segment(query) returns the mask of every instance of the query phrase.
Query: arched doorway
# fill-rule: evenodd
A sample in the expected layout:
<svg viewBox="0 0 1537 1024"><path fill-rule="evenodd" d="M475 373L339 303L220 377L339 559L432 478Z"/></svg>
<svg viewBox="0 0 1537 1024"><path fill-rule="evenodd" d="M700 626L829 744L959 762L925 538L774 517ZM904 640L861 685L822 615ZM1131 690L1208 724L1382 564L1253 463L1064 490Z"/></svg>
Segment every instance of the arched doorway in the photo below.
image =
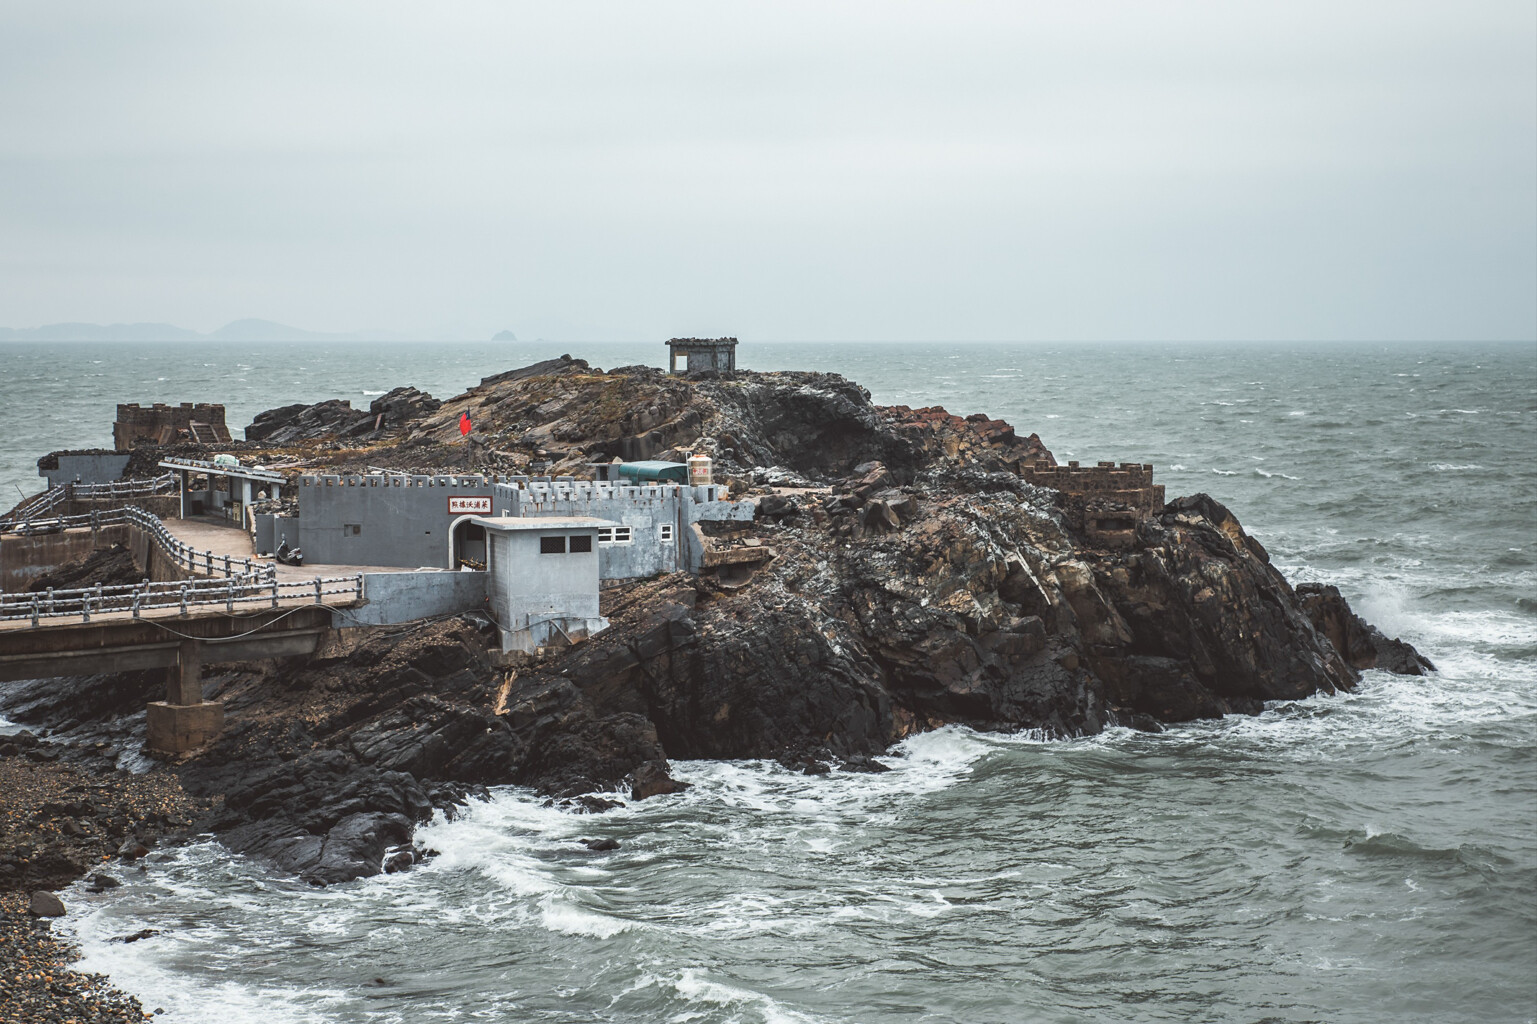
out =
<svg viewBox="0 0 1537 1024"><path fill-rule="evenodd" d="M455 521L450 530L450 549L449 568L455 570L466 567L483 572L487 566L487 538L485 529L479 522L479 516L464 516Z"/></svg>

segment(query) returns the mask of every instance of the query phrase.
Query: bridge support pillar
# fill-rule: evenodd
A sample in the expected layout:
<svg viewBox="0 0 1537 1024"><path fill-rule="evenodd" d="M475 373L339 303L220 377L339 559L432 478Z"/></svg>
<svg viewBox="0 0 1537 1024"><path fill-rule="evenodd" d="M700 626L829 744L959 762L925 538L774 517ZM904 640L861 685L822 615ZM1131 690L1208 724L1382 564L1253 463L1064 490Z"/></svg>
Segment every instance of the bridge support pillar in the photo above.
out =
<svg viewBox="0 0 1537 1024"><path fill-rule="evenodd" d="M177 663L169 668L166 701L151 702L147 708L147 723L146 748L160 753L181 754L210 742L218 736L224 726L224 709L222 703L203 700L201 690L202 651L200 642L188 640L180 645Z"/></svg>

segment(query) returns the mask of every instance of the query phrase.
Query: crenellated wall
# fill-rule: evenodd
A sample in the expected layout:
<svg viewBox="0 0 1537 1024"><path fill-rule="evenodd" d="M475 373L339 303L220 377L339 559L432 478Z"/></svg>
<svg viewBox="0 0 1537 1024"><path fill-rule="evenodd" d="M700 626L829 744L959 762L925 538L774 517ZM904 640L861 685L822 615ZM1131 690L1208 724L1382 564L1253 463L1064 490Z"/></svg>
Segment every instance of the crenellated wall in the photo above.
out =
<svg viewBox="0 0 1537 1024"><path fill-rule="evenodd" d="M485 514L495 514L490 502L494 478L478 475L355 474L351 475L302 475L298 481L299 518L294 524L298 536L287 535L288 520L278 522L288 544L301 548L308 563L413 568L450 568L450 531L455 521L477 506L472 499L479 499Z"/></svg>
<svg viewBox="0 0 1537 1024"><path fill-rule="evenodd" d="M1064 466L1038 460L1020 466L1020 476L1033 485L1057 490L1064 495L1063 507L1070 525L1083 531L1090 540L1111 547L1124 547L1134 542L1136 522L1160 512L1165 503L1165 487L1154 483L1152 464L1100 462L1093 466L1082 466L1074 460Z"/></svg>
<svg viewBox="0 0 1537 1024"><path fill-rule="evenodd" d="M299 518L274 521L290 545L300 547L308 564L451 568L450 532L463 533L459 554L484 565L484 542L468 518L475 516L593 516L628 526L627 538L608 533L599 548L602 579L636 578L685 569L697 571L704 557L688 527L696 521L752 520L756 506L750 501L731 502L725 485L623 484L568 478L495 477L475 475L448 476L363 474L355 475L302 475L298 480Z"/></svg>
<svg viewBox="0 0 1537 1024"><path fill-rule="evenodd" d="M225 407L221 404L199 403L182 403L176 406L158 403L145 407L135 403L117 405L117 418L113 428L114 447L123 452L141 443L168 444L184 439L200 443L225 443L232 439L225 423Z"/></svg>

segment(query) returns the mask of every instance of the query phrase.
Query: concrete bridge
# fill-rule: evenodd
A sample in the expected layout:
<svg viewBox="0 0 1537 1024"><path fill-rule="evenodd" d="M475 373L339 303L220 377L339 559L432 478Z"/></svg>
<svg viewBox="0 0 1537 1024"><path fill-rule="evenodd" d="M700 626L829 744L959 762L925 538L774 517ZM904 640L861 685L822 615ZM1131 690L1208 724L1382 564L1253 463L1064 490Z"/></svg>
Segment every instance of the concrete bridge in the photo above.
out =
<svg viewBox="0 0 1537 1024"><path fill-rule="evenodd" d="M9 622L0 624L0 681L158 669L167 669L166 698L148 705L146 748L163 753L183 753L214 739L224 727L224 706L201 698L201 665L312 654L332 627L333 604L291 603L289 607L267 607L235 614L217 606L196 606L184 615L173 609L157 609L137 617L117 611L98 616L93 621Z"/></svg>
<svg viewBox="0 0 1537 1024"><path fill-rule="evenodd" d="M0 681L160 669L167 670L166 699L148 705L146 748L165 753L183 753L214 739L223 728L223 705L201 699L201 665L311 654L333 626L333 615L364 603L364 574L349 567L290 567L252 559L244 530L177 521L174 533L161 519L134 506L69 517L19 519L1 525L0 566L10 589L41 572L118 543L127 545L145 578L138 584L0 594Z"/></svg>

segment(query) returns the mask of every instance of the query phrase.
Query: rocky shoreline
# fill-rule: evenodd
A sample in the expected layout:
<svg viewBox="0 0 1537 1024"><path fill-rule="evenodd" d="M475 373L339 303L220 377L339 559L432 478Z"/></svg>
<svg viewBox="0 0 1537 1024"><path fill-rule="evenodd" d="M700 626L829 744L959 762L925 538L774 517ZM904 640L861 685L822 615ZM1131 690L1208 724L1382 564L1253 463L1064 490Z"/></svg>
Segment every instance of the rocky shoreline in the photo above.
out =
<svg viewBox="0 0 1537 1024"><path fill-rule="evenodd" d="M206 807L186 795L172 776L156 772L137 775L105 768L101 752L78 744L51 743L27 731L0 737L0 790L5 796L0 829L0 1021L139 1021L151 1018L135 998L113 989L103 977L71 970L75 948L51 931L50 920L68 909L50 893L88 875L97 890L113 888L154 846L185 841L192 821L206 813Z"/></svg>
<svg viewBox="0 0 1537 1024"><path fill-rule="evenodd" d="M708 452L735 495L757 499L754 522L707 525L722 543L763 546L772 556L743 572L667 575L606 585L601 598L611 628L576 646L514 659L501 655L490 623L474 613L387 629L339 633L310 659L207 667L204 697L224 702L229 725L215 744L137 775L101 775L105 787L158 786L166 808L130 829L140 840L212 832L226 845L321 885L408 867L432 854L413 842L414 826L498 785L523 785L581 814L674 791L668 758L776 758L810 773L881 770L879 755L908 735L948 724L1064 737L1261 711L1265 702L1353 688L1365 668L1417 674L1432 667L1411 648L1361 622L1334 587L1290 585L1228 509L1206 494L1176 498L1121 527L1122 542L1101 543L1061 492L1027 482L1020 467L1055 465L1043 442L996 419L873 405L864 389L835 375L794 373L669 376L644 366L605 372L566 357L498 375L446 402L409 390L372 416L294 405L258 416L268 458L344 472L367 465L441 471L572 472L592 462ZM67 756L105 769L143 741L143 707L164 686L157 674L131 674L13 684L0 691L0 714L73 743ZM0 878L8 892L63 884L95 867L65 856L51 877L0 842ZM122 824L94 812L80 830L122 844ZM92 565L61 568L59 578L90 580ZM468 441L457 430L462 414L477 425ZM6 856L24 868L6 883Z"/></svg>

